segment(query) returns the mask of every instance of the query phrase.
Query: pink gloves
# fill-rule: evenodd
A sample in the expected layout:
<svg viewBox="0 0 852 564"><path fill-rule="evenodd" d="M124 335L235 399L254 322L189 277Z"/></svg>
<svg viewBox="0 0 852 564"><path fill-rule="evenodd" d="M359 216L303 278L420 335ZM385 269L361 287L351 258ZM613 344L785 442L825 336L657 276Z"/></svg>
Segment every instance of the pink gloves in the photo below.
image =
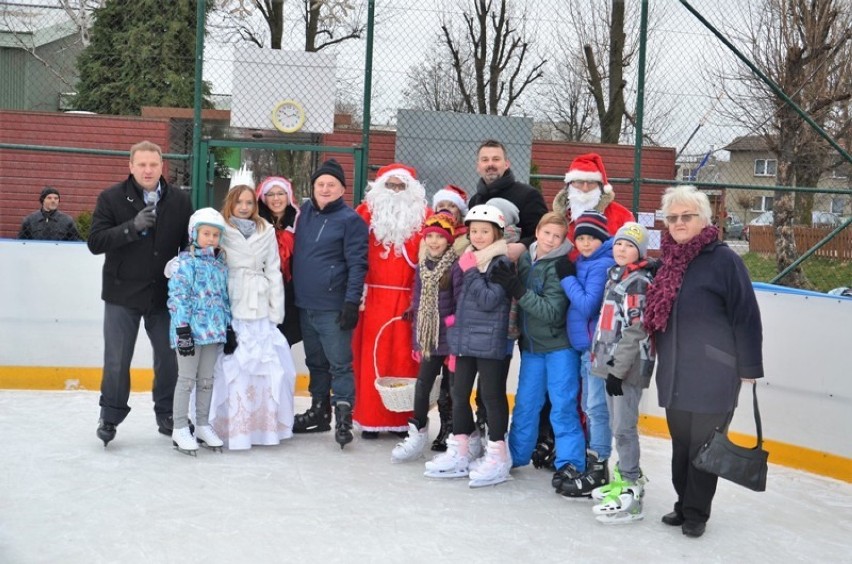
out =
<svg viewBox="0 0 852 564"><path fill-rule="evenodd" d="M452 327L455 323L455 316L456 315L452 314L445 317L444 320L446 327Z"/></svg>
<svg viewBox="0 0 852 564"><path fill-rule="evenodd" d="M419 364L421 361L421 355L420 351L412 350L411 355L411 357L415 362Z"/></svg>
<svg viewBox="0 0 852 564"><path fill-rule="evenodd" d="M472 251L469 251L462 254L458 261L459 266L464 273L472 268L476 267L477 263L476 257Z"/></svg>

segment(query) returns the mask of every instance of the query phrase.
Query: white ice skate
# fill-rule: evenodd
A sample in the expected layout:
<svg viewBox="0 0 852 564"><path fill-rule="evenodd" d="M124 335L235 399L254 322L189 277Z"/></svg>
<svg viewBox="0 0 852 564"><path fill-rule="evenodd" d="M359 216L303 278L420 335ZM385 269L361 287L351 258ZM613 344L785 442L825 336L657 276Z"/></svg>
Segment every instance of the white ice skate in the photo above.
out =
<svg viewBox="0 0 852 564"><path fill-rule="evenodd" d="M631 483L625 481L620 473L620 469L616 466L613 471L613 475L609 483L594 489L591 494L592 499L599 502L605 499L616 489L620 490ZM640 475L636 482L636 484L643 486L649 481L640 470Z"/></svg>
<svg viewBox="0 0 852 564"><path fill-rule="evenodd" d="M486 454L483 461L469 472L469 487L473 488L477 488L499 484L512 478L509 474L511 467L511 458L505 441L489 441Z"/></svg>
<svg viewBox="0 0 852 564"><path fill-rule="evenodd" d="M218 436L212 426L205 425L197 427L195 435L198 443L202 446L216 452L222 452L223 442Z"/></svg>
<svg viewBox="0 0 852 564"><path fill-rule="evenodd" d="M475 430L470 436L468 445L470 461L468 467L469 472L473 471L485 461L485 453L486 447L483 446L483 441L487 444L487 439L481 436L479 430Z"/></svg>
<svg viewBox="0 0 852 564"><path fill-rule="evenodd" d="M609 495L600 504L593 506L593 513L598 521L606 525L619 524L625 524L644 519L643 504L644 488L642 484L638 483L622 482L621 488L614 488Z"/></svg>
<svg viewBox="0 0 852 564"><path fill-rule="evenodd" d="M393 464L413 461L422 458L425 447L428 441L428 425L421 430L418 430L416 424L410 422L408 434L404 441L397 443L393 449L391 455L391 460Z"/></svg>
<svg viewBox="0 0 852 564"><path fill-rule="evenodd" d="M179 429L174 429L172 432L173 446L180 452L188 455L195 456L199 447L189 428L187 426Z"/></svg>
<svg viewBox="0 0 852 564"><path fill-rule="evenodd" d="M455 478L466 477L468 474L468 466L470 461L468 448L469 438L467 435L451 435L447 441L447 450L433 457L432 460L426 462L424 476L432 478Z"/></svg>

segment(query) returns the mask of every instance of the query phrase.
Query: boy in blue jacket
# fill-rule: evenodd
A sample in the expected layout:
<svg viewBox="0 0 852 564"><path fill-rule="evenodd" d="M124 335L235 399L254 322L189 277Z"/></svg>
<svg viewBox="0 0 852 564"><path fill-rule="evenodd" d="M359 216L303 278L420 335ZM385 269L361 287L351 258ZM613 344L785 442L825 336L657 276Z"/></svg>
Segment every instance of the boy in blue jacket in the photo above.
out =
<svg viewBox="0 0 852 564"><path fill-rule="evenodd" d="M554 473L552 485L561 494L570 497L589 497L592 490L609 482L608 459L611 452L612 437L606 400L605 381L590 375L590 349L603 299L608 270L615 265L612 253L612 243L607 227L607 218L599 212L587 211L575 220L574 244L580 254L576 263L575 272L571 272L571 267L562 266L559 273L562 288L569 299L567 318L567 330L571 345L581 356L580 371L582 390L581 406L587 420L589 449L585 471L580 472L570 464Z"/></svg>

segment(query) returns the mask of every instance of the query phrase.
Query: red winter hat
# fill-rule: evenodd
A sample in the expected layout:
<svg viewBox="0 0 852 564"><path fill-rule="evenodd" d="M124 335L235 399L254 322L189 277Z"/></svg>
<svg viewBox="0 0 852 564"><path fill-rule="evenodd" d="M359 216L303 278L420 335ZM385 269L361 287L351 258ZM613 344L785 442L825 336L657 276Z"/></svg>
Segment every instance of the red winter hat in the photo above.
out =
<svg viewBox="0 0 852 564"><path fill-rule="evenodd" d="M463 218L468 210L467 202L468 196L464 189L455 185L449 184L437 191L432 198L432 208L438 210L438 204L443 201L449 201L458 207Z"/></svg>
<svg viewBox="0 0 852 564"><path fill-rule="evenodd" d="M576 157L571 164L565 176L565 183L568 184L576 180L595 181L600 183L604 192L610 192L612 188L608 181L605 169L600 155L593 153L588 153Z"/></svg>
<svg viewBox="0 0 852 564"><path fill-rule="evenodd" d="M397 177L407 182L410 180L416 180L417 176L416 169L407 165L399 163L393 163L382 167L378 170L375 182L378 183L384 183L389 177Z"/></svg>

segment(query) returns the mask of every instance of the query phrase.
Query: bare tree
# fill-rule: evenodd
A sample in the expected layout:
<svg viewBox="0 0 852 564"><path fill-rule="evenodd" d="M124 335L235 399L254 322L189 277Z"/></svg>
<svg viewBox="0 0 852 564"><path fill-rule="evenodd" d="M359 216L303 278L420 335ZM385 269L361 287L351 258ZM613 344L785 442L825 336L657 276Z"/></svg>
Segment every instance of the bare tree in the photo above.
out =
<svg viewBox="0 0 852 564"><path fill-rule="evenodd" d="M66 14L77 27L83 47L89 46L90 40L90 34L92 26L94 22L93 15L95 10L102 7L106 0L58 0L59 4Z"/></svg>
<svg viewBox="0 0 852 564"><path fill-rule="evenodd" d="M219 22L214 25L214 30L228 41L238 40L247 41L261 48L281 49L287 21L284 0L223 0L218 3L216 12ZM328 47L339 44L347 40L361 38L366 28L362 3L354 0L301 0L300 16L305 34L305 51L316 52Z"/></svg>
<svg viewBox="0 0 852 564"><path fill-rule="evenodd" d="M465 111L471 113L508 115L527 89L544 75L543 70L547 60L538 58L533 51L534 43L526 29L526 14L515 17L510 11L505 0L471 0L473 11L465 10L462 15L462 25L458 26L445 15L442 22L441 31L446 47L449 52L455 77L455 84L464 102ZM473 78L472 85L470 81L471 70Z"/></svg>
<svg viewBox="0 0 852 564"><path fill-rule="evenodd" d="M836 0L764 0L760 6L751 8L751 28L740 33L738 40L750 50L750 59L763 72L816 123L837 137L850 136L849 103L852 98L852 82L848 79L852 44L852 23L847 3ZM776 180L778 186L816 186L822 174L838 162L829 158L829 147L795 110L743 66L732 72L717 74L730 100L726 113L762 136L778 160ZM799 257L793 227L798 219L810 224L811 196L776 190L773 202L773 223L776 245L776 266L780 273ZM800 267L781 280L784 284L796 287L810 287Z"/></svg>
<svg viewBox="0 0 852 564"><path fill-rule="evenodd" d="M542 96L543 105L547 107L546 118L554 129L568 141L581 142L588 142L595 127L594 119L595 111L593 100L590 94L584 74L582 58L569 49L564 49L560 60L554 65L555 69L549 76Z"/></svg>
<svg viewBox="0 0 852 564"><path fill-rule="evenodd" d="M453 66L442 57L441 51L444 46L439 43L423 61L411 67L407 73L406 86L403 91L403 96L409 107L419 109L435 111L467 112L465 100L462 94L462 89L457 81L459 76ZM473 89L473 81L472 70L469 64L464 67L461 74L468 90Z"/></svg>

